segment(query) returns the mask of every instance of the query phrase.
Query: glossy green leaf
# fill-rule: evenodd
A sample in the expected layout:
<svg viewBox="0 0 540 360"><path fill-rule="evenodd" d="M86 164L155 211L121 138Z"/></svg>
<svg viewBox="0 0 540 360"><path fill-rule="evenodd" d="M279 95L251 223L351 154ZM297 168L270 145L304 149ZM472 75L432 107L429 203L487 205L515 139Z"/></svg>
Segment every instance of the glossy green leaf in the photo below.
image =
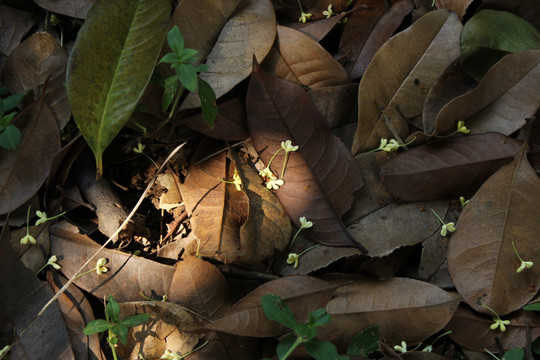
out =
<svg viewBox="0 0 540 360"><path fill-rule="evenodd" d="M102 174L102 155L104 150L125 124L134 110L151 76L167 31L171 8L168 0L98 0L89 13L84 24L80 30L68 62L67 79L68 96L75 121L95 155L98 175Z"/></svg>
<svg viewBox="0 0 540 360"><path fill-rule="evenodd" d="M474 79L479 82L490 68L504 56L508 54L527 50L540 49L540 32L532 25L518 16L508 12L485 9L480 11L476 14L464 25L461 36L461 60L463 69Z"/></svg>
<svg viewBox="0 0 540 360"><path fill-rule="evenodd" d="M150 314L136 314L138 315L134 315L122 320L121 323L126 326L128 327L132 327L140 325L146 322L150 316Z"/></svg>
<svg viewBox="0 0 540 360"><path fill-rule="evenodd" d="M340 356L335 345L328 341L323 341L316 339L312 339L304 344L305 346L307 353L317 360L330 360L328 359L337 360L345 360L349 357Z"/></svg>
<svg viewBox="0 0 540 360"><path fill-rule="evenodd" d="M380 325L372 325L363 330L359 333L351 340L349 344L347 353L351 355L358 355L366 357L370 354L374 352L379 350L380 335L378 329Z"/></svg>
<svg viewBox="0 0 540 360"><path fill-rule="evenodd" d="M106 313L110 321L114 322L118 322L120 310L119 304L114 300L112 296L109 296L106 307Z"/></svg>
<svg viewBox="0 0 540 360"><path fill-rule="evenodd" d="M198 78L198 94L201 102L201 106L204 120L210 127L214 127L214 122L216 118L218 110L215 103L216 99L216 95L214 91L210 85L206 81L199 77Z"/></svg>
<svg viewBox="0 0 540 360"><path fill-rule="evenodd" d="M89 322L83 331L84 335L91 335L91 334L103 332L109 329L110 325L106 320L102 319L97 319L90 322Z"/></svg>
<svg viewBox="0 0 540 360"><path fill-rule="evenodd" d="M262 297L262 308L268 320L276 321L289 328L293 329L297 327L298 323L289 307L285 303L282 299L275 295L271 294L267 294Z"/></svg>
<svg viewBox="0 0 540 360"><path fill-rule="evenodd" d="M7 149L15 149L20 142L21 138L21 132L16 126L12 125L7 125L4 130L0 132L0 147Z"/></svg>

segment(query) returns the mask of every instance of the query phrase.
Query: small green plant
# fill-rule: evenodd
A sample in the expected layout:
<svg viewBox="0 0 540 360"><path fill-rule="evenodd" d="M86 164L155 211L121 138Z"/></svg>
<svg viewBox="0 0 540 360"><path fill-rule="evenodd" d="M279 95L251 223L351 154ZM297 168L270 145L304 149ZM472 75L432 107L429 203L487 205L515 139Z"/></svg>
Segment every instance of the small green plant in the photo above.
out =
<svg viewBox="0 0 540 360"><path fill-rule="evenodd" d="M326 324L330 321L330 316L323 307L309 314L309 319L308 323L299 323L295 318L291 310L283 301L280 297L272 294L267 294L262 297L262 307L266 317L270 320L276 321L289 328L294 332L284 337L277 346L277 355L280 360L287 359L298 346L303 344L308 354L317 360L344 360L349 358L344 356L340 356L335 345L327 341L322 341L316 338L317 328Z"/></svg>
<svg viewBox="0 0 540 360"><path fill-rule="evenodd" d="M163 56L159 63L169 63L171 68L175 70L177 74L165 79L165 89L162 102L162 110L165 111L170 108L169 113L169 120L174 115L184 88L192 92L197 91L201 102L201 106L204 120L209 126L213 127L214 121L217 115L217 108L215 104L216 96L211 86L200 77L198 73L208 71L209 66L205 64L201 64L195 65L197 50L184 48L184 38L178 27L174 26L167 34L167 43L173 52Z"/></svg>
<svg viewBox="0 0 540 360"><path fill-rule="evenodd" d="M140 325L147 321L151 314L138 314L120 320L120 308L118 303L110 295L105 308L105 313L106 319L97 319L89 322L83 331L84 335L89 335L108 331L107 341L111 349L114 359L117 360L117 355L115 351L115 347L118 343L118 341L125 345L127 341L128 327L132 327Z"/></svg>
<svg viewBox="0 0 540 360"><path fill-rule="evenodd" d="M0 147L7 149L15 149L20 142L21 138L21 132L16 126L11 124L11 122L16 115L16 111L10 111L17 107L22 100L26 92L12 95L2 99L0 99Z"/></svg>

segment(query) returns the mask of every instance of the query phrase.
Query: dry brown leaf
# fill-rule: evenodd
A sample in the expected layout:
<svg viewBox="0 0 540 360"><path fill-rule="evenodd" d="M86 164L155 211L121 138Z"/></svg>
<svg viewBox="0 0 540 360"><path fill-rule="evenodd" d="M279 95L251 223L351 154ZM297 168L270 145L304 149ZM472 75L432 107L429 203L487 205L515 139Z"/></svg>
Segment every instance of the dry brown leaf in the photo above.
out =
<svg viewBox="0 0 540 360"><path fill-rule="evenodd" d="M393 278L386 280L376 280L368 278L356 277L352 284L342 286L336 290L333 298L325 308L331 316L331 322L323 332L343 332L343 338L346 342L363 329L371 325L378 324L381 336L391 345L400 344L402 340L411 343L417 343L440 330L448 323L455 311L460 301L459 296L447 292L437 287L424 282L406 278Z"/></svg>
<svg viewBox="0 0 540 360"><path fill-rule="evenodd" d="M226 279L216 266L206 261L193 256L185 256L176 265L176 269L171 282L171 285L168 291L168 301L188 308L210 318L215 318L219 316L230 307L228 299L228 285Z"/></svg>
<svg viewBox="0 0 540 360"><path fill-rule="evenodd" d="M464 16L469 6L473 1L474 0L438 0L434 3L438 9L447 9L454 12L455 13L459 16L460 20L463 20L463 16Z"/></svg>
<svg viewBox="0 0 540 360"><path fill-rule="evenodd" d="M537 91L540 86L540 50L530 50L507 55L491 68L478 86L473 90L456 98L444 106L439 113L436 122L435 134L441 134L454 129L459 121L465 121L467 127L475 134L489 132L498 132L502 134L509 135L522 127L526 118L533 116L540 106L540 98Z"/></svg>
<svg viewBox="0 0 540 360"><path fill-rule="evenodd" d="M108 263L104 266L109 270L99 275L94 271L75 280L76 285L99 298L103 298L112 295L116 301L120 302L136 300L141 298L141 294L161 296L167 294L174 272L174 267L165 265L146 259L115 250L105 249L100 252L97 258L106 258ZM62 267L62 272L66 277L71 278L83 263L101 247L86 236L64 229L65 224L61 222L50 228L51 248L51 253L58 257L58 262ZM84 271L90 270L97 265L93 261Z"/></svg>
<svg viewBox="0 0 540 360"><path fill-rule="evenodd" d="M330 129L345 125L356 121L356 105L358 93L358 88L357 84L346 84L344 85L330 86L316 89L308 92L308 94L319 112L322 114L325 122Z"/></svg>
<svg viewBox="0 0 540 360"><path fill-rule="evenodd" d="M306 322L308 318L308 313L325 306L332 296L334 289L338 286L314 277L299 275L281 278L263 284L233 305L223 317L207 325L205 328L243 336L262 337L276 336L283 333L286 329L283 325L267 319L262 309L262 295L273 294L278 296L286 302L299 322Z"/></svg>
<svg viewBox="0 0 540 360"><path fill-rule="evenodd" d="M166 350L183 354L193 350L204 334L193 332L196 330L201 329L206 321L200 316L178 305L166 302L146 301L136 302L120 303L120 310L121 318L132 316L138 314L150 314L150 318L142 325L129 328L127 343L126 345L118 344L117 351L119 356L123 358L136 359L140 359L139 354L143 355L145 359L156 359L162 356Z"/></svg>
<svg viewBox="0 0 540 360"><path fill-rule="evenodd" d="M197 58L204 61L210 68L207 72L201 73L201 78L205 80L210 84L218 98L229 91L240 82L249 76L251 72L253 55L262 61L268 53L274 41L276 33L276 23L275 14L270 0L239 0L220 2L216 2L212 0L188 0L180 3L174 12L171 22L179 27L185 39L185 47L198 50ZM190 93L182 104L182 108L187 109L201 106L197 94Z"/></svg>
<svg viewBox="0 0 540 360"><path fill-rule="evenodd" d="M523 348L525 346L526 336L525 322L528 321L530 326L532 339L537 339L540 335L540 318L535 312L531 312L520 310L511 318L503 317L504 320L510 320L510 324L506 326L506 332L500 332L499 328L491 331L490 326L494 323L491 316L484 316L473 311L469 308L465 306L459 306L453 317L445 327L445 331L453 331L449 336L459 345L472 350L482 351L486 348L491 351L496 351L497 347L495 341L495 337L499 338L505 350L509 350L515 347Z"/></svg>
<svg viewBox="0 0 540 360"><path fill-rule="evenodd" d="M23 263L28 268L35 272L39 270L48 259L47 254L49 254L50 247L49 232L49 224L42 224L38 226L29 226L28 233L36 239L36 245L32 245L31 243L27 243L26 245L20 244L20 240L27 234L27 230L26 226L22 227L11 232L10 244L17 256ZM35 214L34 210L31 214Z"/></svg>
<svg viewBox="0 0 540 360"><path fill-rule="evenodd" d="M2 66L4 57L9 55L19 44L26 33L34 24L33 15L29 12L27 12L10 7L6 5L0 5L0 73L2 70Z"/></svg>
<svg viewBox="0 0 540 360"><path fill-rule="evenodd" d="M448 207L446 201L437 200L437 201L414 203L396 203L390 204L374 212L349 226L348 228L351 234L367 248L369 257L382 257L390 254L398 248L405 246L411 246L421 242L430 237L440 228L441 224L431 211L433 208L443 219Z"/></svg>
<svg viewBox="0 0 540 360"><path fill-rule="evenodd" d="M306 35L299 31L282 26L277 26L277 32L278 36L275 45L270 52L262 65L265 70L277 76L314 89L323 87L348 83L349 81L347 73L341 65L336 61L332 57L323 47Z"/></svg>
<svg viewBox="0 0 540 360"><path fill-rule="evenodd" d="M85 19L87 14L90 9L94 4L97 0L79 0L75 1L69 0L35 0L35 3L41 7L51 12L68 16L80 19Z"/></svg>
<svg viewBox="0 0 540 360"><path fill-rule="evenodd" d="M66 69L68 57L67 53L49 33L39 32L34 34L18 46L9 56L2 72L2 80L5 86L13 93L32 90L34 94L34 99L39 98L42 85L48 80L45 92L45 102L53 113L60 129L64 128L71 115L65 84L66 78Z"/></svg>
<svg viewBox="0 0 540 360"><path fill-rule="evenodd" d="M23 110L12 120L12 124L20 129L22 136L20 144L13 150L0 149L0 196L0 214L4 214L17 208L31 198L43 184L49 172L50 166L55 155L60 149L60 134L53 114L47 105L38 100Z"/></svg>
<svg viewBox="0 0 540 360"><path fill-rule="evenodd" d="M394 138L398 136L404 138L408 135L408 120L421 115L427 91L446 68L460 53L459 38L462 26L456 15L444 10L427 13L409 28L393 37L378 50L360 82L358 101L358 125L352 147L353 154L377 148L381 138Z"/></svg>
<svg viewBox="0 0 540 360"><path fill-rule="evenodd" d="M457 289L464 301L477 311L484 313L490 313L483 305L487 305L500 315L505 315L522 307L536 294L540 285L540 266L534 266L517 273L521 263L513 249L512 242L523 260L537 262L540 257L540 249L537 245L537 237L540 230L540 207L540 180L526 158L524 146L512 162L501 168L488 179L465 207L450 241L447 255L450 274Z"/></svg>

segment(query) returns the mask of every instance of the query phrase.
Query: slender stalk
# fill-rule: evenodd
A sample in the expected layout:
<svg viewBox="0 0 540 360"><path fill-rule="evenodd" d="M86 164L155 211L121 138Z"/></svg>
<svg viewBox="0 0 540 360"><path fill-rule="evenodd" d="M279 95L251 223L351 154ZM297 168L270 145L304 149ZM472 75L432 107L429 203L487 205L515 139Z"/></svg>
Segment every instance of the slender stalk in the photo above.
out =
<svg viewBox="0 0 540 360"><path fill-rule="evenodd" d="M287 359L292 353L303 341L302 337L297 337L297 338L293 344L289 349L284 355L282 359L283 360Z"/></svg>

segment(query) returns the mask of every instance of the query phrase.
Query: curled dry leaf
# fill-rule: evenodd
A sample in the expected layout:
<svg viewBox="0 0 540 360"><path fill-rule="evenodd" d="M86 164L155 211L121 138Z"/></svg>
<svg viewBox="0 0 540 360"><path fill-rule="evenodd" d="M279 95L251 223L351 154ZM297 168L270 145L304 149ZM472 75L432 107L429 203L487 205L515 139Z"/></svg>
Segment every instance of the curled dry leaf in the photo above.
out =
<svg viewBox="0 0 540 360"><path fill-rule="evenodd" d="M53 114L46 104L41 99L27 107L12 120L12 124L19 128L22 135L20 144L13 150L0 149L0 198L0 214L5 214L17 208L31 198L45 181L54 156L60 149L60 133Z"/></svg>
<svg viewBox="0 0 540 360"><path fill-rule="evenodd" d="M505 135L509 135L522 127L527 117L532 117L540 106L540 98L537 91L540 86L540 50L530 50L523 52L507 55L491 68L477 87L471 91L452 100L441 109L436 121L435 134L442 134L454 129L459 121L464 121L472 133L498 132Z"/></svg>
<svg viewBox="0 0 540 360"><path fill-rule="evenodd" d="M469 6L473 1L474 0L438 0L434 3L438 9L447 9L451 11L452 11L458 15L460 20L462 20Z"/></svg>
<svg viewBox="0 0 540 360"><path fill-rule="evenodd" d="M299 322L307 322L309 313L325 306L332 296L334 289L338 286L314 277L299 275L281 278L263 284L233 305L223 317L207 325L205 328L238 335L257 337L268 337L280 335L287 329L278 322L268 320L263 312L261 299L263 295L272 294L279 296L286 302Z"/></svg>
<svg viewBox="0 0 540 360"><path fill-rule="evenodd" d="M532 339L537 339L540 335L540 317L533 312L519 310L512 318L502 317L503 320L510 320L510 324L506 326L506 332L500 332L499 327L495 330L491 330L489 326L493 324L492 316L485 316L477 313L465 306L459 306L453 317L445 327L445 331L453 331L449 336L457 343L466 348L477 351L482 351L486 348L491 351L496 351L497 347L495 341L495 336L500 340L504 349L509 350L515 347L523 348L526 344L526 322L528 322L531 332Z"/></svg>
<svg viewBox="0 0 540 360"><path fill-rule="evenodd" d="M270 0L239 0L220 2L216 2L212 0L190 0L181 2L176 9L172 18L172 24L179 27L185 39L185 47L198 50L197 58L204 61L210 67L209 71L201 74L201 78L205 80L210 84L218 99L243 80L248 77L251 72L252 57L256 56L260 60L264 59L270 50L274 41L276 33L276 20L274 11ZM182 109L200 107L200 100L196 94L190 93L182 104Z"/></svg>
<svg viewBox="0 0 540 360"><path fill-rule="evenodd" d="M57 41L53 36L45 32L39 32L34 34L19 45L10 55L7 60L2 73L2 79L6 87L13 93L32 90L36 100L40 94L42 85L49 79L45 90L45 101L53 113L60 129L64 128L71 115L71 111L68 100L65 85L66 69L68 58L67 52Z"/></svg>
<svg viewBox="0 0 540 360"><path fill-rule="evenodd" d="M176 265L176 269L173 276L170 287L167 293L169 302L184 306L205 316L212 318L219 316L230 306L228 299L228 285L226 279L216 266L206 261L193 256L185 256Z"/></svg>
<svg viewBox="0 0 540 360"><path fill-rule="evenodd" d="M490 133L478 135L470 135L447 139L440 142L418 146L399 154L382 166L380 175L388 191L398 198L409 201L417 201L442 198L456 198L460 196L472 196L485 180L503 165L511 161L519 151L521 142L497 133Z"/></svg>
<svg viewBox="0 0 540 360"><path fill-rule="evenodd" d="M167 350L184 354L194 349L199 341L204 335L195 331L202 328L206 322L201 316L178 305L166 302L146 301L130 302L120 303L120 310L121 318L132 316L138 314L150 314L150 318L143 324L138 326L128 328L129 331L126 345L118 344L117 350L120 357L128 359L138 359L141 353L145 359L157 359L163 355L166 349Z"/></svg>
<svg viewBox="0 0 540 360"><path fill-rule="evenodd" d="M344 144L327 129L320 114L313 105L305 91L298 85L288 81L274 77L266 73L256 65L250 81L247 98L248 127L255 147L265 165L269 163L270 159L281 146L282 141L291 140L293 145L299 146L298 151L290 153L283 178L285 184L275 191L278 198L294 223L300 227L299 217L304 217L313 222L313 227L308 230L310 237L323 244L337 246L360 246L348 233L340 218L351 206L354 193L362 187L362 179L359 167ZM270 165L275 174L281 174L284 158L284 151L280 151Z"/></svg>
<svg viewBox="0 0 540 360"><path fill-rule="evenodd" d="M348 227L351 234L361 241L368 251L368 255L372 257L382 257L388 255L398 248L405 246L411 246L421 242L433 235L441 225L439 221L433 214L430 209L434 210L443 217L446 212L448 207L446 201L439 200L423 203L392 203L374 212L360 220L354 223Z"/></svg>
<svg viewBox="0 0 540 360"><path fill-rule="evenodd" d="M174 272L174 267L162 264L116 250L103 249L95 259L96 261L90 263L84 271L88 271L95 267L98 258L106 258L108 263L104 266L109 270L99 275L94 271L75 280L76 285L99 298L103 298L112 295L114 299L120 302L136 300L141 298L140 292L147 295L154 294L161 296L167 294ZM66 277L71 278L83 263L101 247L87 237L62 228L66 225L62 222L50 227L51 253L57 255L59 263L62 267L62 272Z"/></svg>
<svg viewBox="0 0 540 360"><path fill-rule="evenodd" d="M540 229L539 219L540 215L540 179L528 162L523 147L512 163L506 165L493 174L482 186L464 209L459 219L456 232L452 235L447 256L450 274L458 292L462 295L464 301L477 311L484 313L490 312L481 305L487 305L502 316L518 309L527 303L536 293L540 285L540 268L537 264L519 273L516 272L521 263L513 250L512 241L522 259L537 262L540 257L540 250L537 239Z"/></svg>
<svg viewBox="0 0 540 360"><path fill-rule="evenodd" d="M381 138L398 137L405 138L408 134L408 121L421 115L426 93L438 77L459 54L459 36L462 26L456 14L443 10L439 10L425 14L409 28L393 37L378 50L360 82L358 101L358 125L352 147L353 154L373 149L378 146Z"/></svg>
<svg viewBox="0 0 540 360"><path fill-rule="evenodd" d="M234 163L227 158L227 153L223 152L197 165L191 165L185 180L180 188L190 216L196 239L187 249L192 252L207 257L212 257L224 262L235 262L245 264L256 264L273 254L274 249L284 249L290 238L291 226L283 208L276 197L262 185L262 180L249 164L239 160L235 154L231 153ZM236 168L242 181L241 191L236 190L235 185L223 183L220 179L232 180ZM194 157L196 159L206 145L202 143Z"/></svg>
<svg viewBox="0 0 540 360"><path fill-rule="evenodd" d="M428 283L406 278L393 278L385 280L355 277L352 284L344 285L337 289L333 298L325 308L332 318L330 323L324 331L329 333L342 332L344 341L348 341L361 330L371 325L378 324L380 333L387 343L393 345L398 344L402 341L409 343L417 343L442 329L448 322L456 310L460 301L459 296L445 291Z"/></svg>
<svg viewBox="0 0 540 360"><path fill-rule="evenodd" d="M348 83L349 81L347 73L341 65L320 45L308 36L299 31L282 26L277 26L277 39L273 49L262 64L264 69L277 76L314 89L323 87Z"/></svg>
<svg viewBox="0 0 540 360"><path fill-rule="evenodd" d="M350 79L356 79L362 76L377 51L392 35L402 22L404 17L413 9L415 3L411 0L396 1L387 11L385 3L379 0L367 0L360 3L367 5L367 9L361 9L353 13L350 17L344 29L340 44L340 47L346 56L345 68L350 75Z"/></svg>

